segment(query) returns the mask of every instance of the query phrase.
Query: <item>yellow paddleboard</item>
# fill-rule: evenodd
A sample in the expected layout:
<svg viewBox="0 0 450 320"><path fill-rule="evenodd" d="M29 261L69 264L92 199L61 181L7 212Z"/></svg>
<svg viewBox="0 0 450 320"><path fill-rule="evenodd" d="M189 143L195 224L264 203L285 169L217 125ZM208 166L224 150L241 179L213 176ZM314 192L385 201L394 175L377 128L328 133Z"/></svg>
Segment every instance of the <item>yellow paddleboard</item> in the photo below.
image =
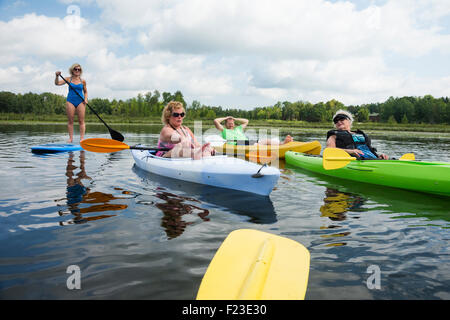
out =
<svg viewBox="0 0 450 320"><path fill-rule="evenodd" d="M213 146L217 152L229 154L233 155L238 154L236 155L258 154L262 156L276 156L281 159L284 159L286 151L291 151L310 154L316 155L320 154L321 150L321 145L319 141L303 142L295 141L280 145L234 145L225 143L225 144L218 146Z"/></svg>
<svg viewBox="0 0 450 320"><path fill-rule="evenodd" d="M304 299L306 292L309 273L310 253L304 246L293 240L261 231L248 229L240 229L230 233L217 251L202 280L197 296L197 300L297 300Z"/></svg>

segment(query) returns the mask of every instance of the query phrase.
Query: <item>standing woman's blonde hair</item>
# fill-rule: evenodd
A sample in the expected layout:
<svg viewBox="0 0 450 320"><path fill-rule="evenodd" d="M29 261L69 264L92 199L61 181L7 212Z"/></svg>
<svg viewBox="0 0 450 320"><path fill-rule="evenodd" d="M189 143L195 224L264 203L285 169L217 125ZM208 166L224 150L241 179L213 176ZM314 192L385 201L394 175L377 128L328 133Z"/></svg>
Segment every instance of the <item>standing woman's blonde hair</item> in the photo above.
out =
<svg viewBox="0 0 450 320"><path fill-rule="evenodd" d="M182 108L184 109L184 105L180 102L176 101L170 101L164 108L162 113L162 117L161 119L163 124L166 125L169 123L169 120L174 110Z"/></svg>
<svg viewBox="0 0 450 320"><path fill-rule="evenodd" d="M68 69L70 70L68 70L72 77L73 75L73 70L75 67L79 67L81 69L80 73L80 77L83 71L83 69L79 63L75 63Z"/></svg>

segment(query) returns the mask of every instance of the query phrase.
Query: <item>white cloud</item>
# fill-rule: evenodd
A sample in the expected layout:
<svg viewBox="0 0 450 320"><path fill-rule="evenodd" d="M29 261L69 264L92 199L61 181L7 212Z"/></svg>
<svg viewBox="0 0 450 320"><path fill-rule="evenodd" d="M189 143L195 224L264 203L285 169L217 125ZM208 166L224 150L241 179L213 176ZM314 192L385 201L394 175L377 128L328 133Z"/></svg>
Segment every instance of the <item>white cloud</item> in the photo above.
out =
<svg viewBox="0 0 450 320"><path fill-rule="evenodd" d="M83 18L79 17L79 29L74 28L69 15L63 19L43 16L32 13L19 18L13 19L7 22L0 21L0 41L2 45L0 48L0 66L2 61L8 61L25 59L29 57L36 58L53 59L61 57L68 58L76 58L83 57L87 55L96 48L114 44L120 43L120 38L103 30L97 30L95 26L91 25Z"/></svg>
<svg viewBox="0 0 450 320"><path fill-rule="evenodd" d="M62 90L52 87L54 71L77 60L83 64L88 85L90 97L129 98L137 94L157 89L161 92L181 90L189 102L196 99L206 104L241 107L273 104L279 100L307 100L314 102L335 98L347 103L361 103L384 100L391 95L415 95L431 93L437 96L449 95L449 74L440 70L450 66L448 61L430 63L428 76L421 75L412 63L430 57L437 52L444 57L450 53L450 32L440 23L450 16L450 3L446 0L389 0L378 6L373 4L365 8L358 8L349 1L330 2L322 0L229 0L225 1L183 0L153 0L148 2L133 0L96 0L97 6L101 11L99 19L92 21L80 17L81 28L75 30L70 28L70 16L63 19L31 14L0 23L0 90L33 91ZM90 7L95 3L91 0L80 2L59 0L64 3ZM44 85L36 84L35 66L40 66ZM395 65L395 59L403 59L402 68ZM439 76L432 76L434 70L439 70Z"/></svg>
<svg viewBox="0 0 450 320"><path fill-rule="evenodd" d="M390 1L382 6L371 6L364 10L359 11L349 2L332 3L325 1L272 0L250 1L237 0L217 1L187 0L183 1L153 1L149 3L131 0L126 2L120 1L99 1L104 9L104 17L110 21L118 23L125 28L140 28L139 41L152 49L167 49L175 52L204 53L212 53L216 52L229 54L267 56L272 58L325 59L378 52L382 50L391 50L414 56L450 44L450 37L438 34L433 26L424 29L416 25L418 15L426 16L422 11L416 11L410 0ZM436 7L421 5L431 18L443 12L449 13L447 3L447 12L443 2L435 1ZM417 43L423 44L417 49Z"/></svg>
<svg viewBox="0 0 450 320"><path fill-rule="evenodd" d="M86 73L90 83L102 83L102 85L94 87L96 91L106 97L124 97L128 92L134 96L140 93L156 90L173 92L179 90L197 100L199 96L205 95L211 96L228 94L232 92L231 76L221 74L221 65L207 65L203 57L190 55L165 52L155 52L134 56L118 57L113 53L103 49L91 53L86 60L86 70L95 70L95 72Z"/></svg>

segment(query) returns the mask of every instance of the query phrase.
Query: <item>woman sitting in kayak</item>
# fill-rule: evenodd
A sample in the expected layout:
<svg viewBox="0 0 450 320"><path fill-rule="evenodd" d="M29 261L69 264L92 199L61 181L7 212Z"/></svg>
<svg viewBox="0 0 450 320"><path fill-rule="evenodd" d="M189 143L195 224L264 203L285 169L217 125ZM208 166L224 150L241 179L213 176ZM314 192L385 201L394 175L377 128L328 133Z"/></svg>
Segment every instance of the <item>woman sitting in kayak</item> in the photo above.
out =
<svg viewBox="0 0 450 320"><path fill-rule="evenodd" d="M156 155L164 157L173 157L177 158L184 157L191 157L194 159L198 159L209 156L214 155L214 149L210 147L210 143L207 143L202 146L197 141L191 130L187 127L182 125L183 119L186 113L182 103L177 101L171 101L164 107L162 114L162 121L164 125L163 129L161 131L158 143L158 148L168 148L172 150L168 151L158 151Z"/></svg>
<svg viewBox="0 0 450 320"><path fill-rule="evenodd" d="M249 145L250 143L248 137L244 134L243 130L248 124L249 120L242 118L235 118L231 116L220 118L216 118L214 121L215 126L221 133L223 139L227 140L227 143L236 145L239 141L239 144ZM285 139L282 143L276 139L262 139L257 142L257 144L264 145L278 145L287 143L293 141L293 138L288 134ZM235 121L240 122L240 125L236 126ZM224 127L221 123L225 120Z"/></svg>
<svg viewBox="0 0 450 320"><path fill-rule="evenodd" d="M384 154L377 154L376 149L371 146L371 139L362 131L358 129L355 131L351 131L351 128L353 120L353 116L349 112L342 110L338 110L332 119L336 129L328 131L327 136L327 147L344 149L348 153L355 156L360 159L388 159L389 157Z"/></svg>

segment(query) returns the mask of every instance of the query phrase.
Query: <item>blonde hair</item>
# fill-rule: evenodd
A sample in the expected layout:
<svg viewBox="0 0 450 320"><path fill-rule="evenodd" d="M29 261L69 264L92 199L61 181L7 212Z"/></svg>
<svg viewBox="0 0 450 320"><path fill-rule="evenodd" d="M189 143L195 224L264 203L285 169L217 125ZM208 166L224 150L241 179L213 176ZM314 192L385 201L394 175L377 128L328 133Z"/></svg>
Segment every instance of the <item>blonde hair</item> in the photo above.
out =
<svg viewBox="0 0 450 320"><path fill-rule="evenodd" d="M75 63L68 69L70 70L68 70L71 75L73 75L73 69L76 67L80 67L81 70L80 75L80 77L83 71L83 69L79 63Z"/></svg>
<svg viewBox="0 0 450 320"><path fill-rule="evenodd" d="M162 112L162 116L161 118L162 122L164 125L168 124L173 111L176 109L184 108L184 106L181 102L175 101L170 101L164 108Z"/></svg>
<svg viewBox="0 0 450 320"><path fill-rule="evenodd" d="M340 110L337 111L334 115L332 119L334 120L334 119L338 114L342 114L348 117L350 121L350 126L353 123L354 119L353 120L353 115L349 112L345 110L340 109ZM334 122L333 120L333 124L334 126Z"/></svg>

